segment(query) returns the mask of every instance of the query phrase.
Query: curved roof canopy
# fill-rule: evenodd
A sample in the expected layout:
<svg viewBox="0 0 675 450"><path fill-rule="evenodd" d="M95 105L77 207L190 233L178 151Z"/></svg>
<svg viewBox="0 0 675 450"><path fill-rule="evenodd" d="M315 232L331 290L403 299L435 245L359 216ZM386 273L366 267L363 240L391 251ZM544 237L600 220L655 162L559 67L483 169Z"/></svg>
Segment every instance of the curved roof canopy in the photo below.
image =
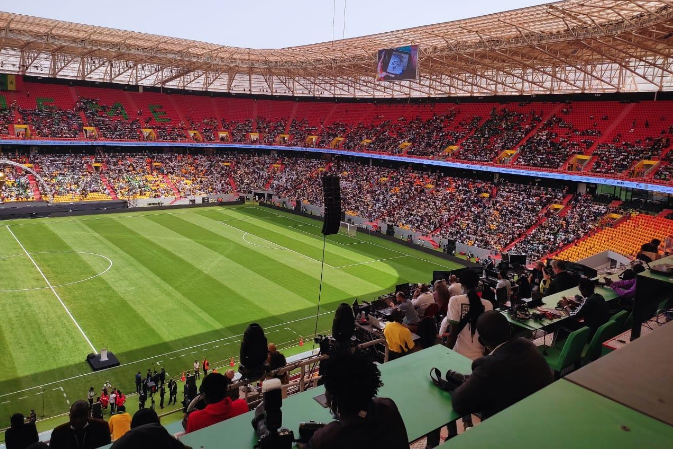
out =
<svg viewBox="0 0 675 450"><path fill-rule="evenodd" d="M567 0L468 19L330 42L278 49L248 49L0 12L0 71L41 76L222 92L282 95L338 97L412 97L508 95L595 92L622 92L672 90L673 76L672 0ZM377 50L412 44L420 45L420 78L412 81L375 82Z"/></svg>

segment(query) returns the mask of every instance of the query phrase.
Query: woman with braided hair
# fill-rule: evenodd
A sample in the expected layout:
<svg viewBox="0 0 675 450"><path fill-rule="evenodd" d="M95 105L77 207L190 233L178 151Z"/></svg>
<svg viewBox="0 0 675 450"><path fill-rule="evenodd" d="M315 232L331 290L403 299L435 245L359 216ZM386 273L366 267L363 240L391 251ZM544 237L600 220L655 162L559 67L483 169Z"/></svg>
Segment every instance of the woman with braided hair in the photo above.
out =
<svg viewBox="0 0 675 450"><path fill-rule="evenodd" d="M444 329L449 323L450 329L447 346L459 353L473 360L484 355L484 347L479 341L476 326L478 319L483 312L493 309L492 303L479 297L477 291L479 276L475 270L465 269L462 273L460 278L465 294L454 296L450 298L448 306L448 314L440 328Z"/></svg>

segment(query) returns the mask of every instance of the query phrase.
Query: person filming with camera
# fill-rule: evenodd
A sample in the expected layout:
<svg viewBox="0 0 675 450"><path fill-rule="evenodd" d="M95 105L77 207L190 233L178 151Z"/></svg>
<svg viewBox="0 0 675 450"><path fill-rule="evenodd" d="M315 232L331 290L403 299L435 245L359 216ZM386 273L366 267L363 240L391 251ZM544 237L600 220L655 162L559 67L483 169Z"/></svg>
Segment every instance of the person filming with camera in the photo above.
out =
<svg viewBox="0 0 675 450"><path fill-rule="evenodd" d="M375 396L382 385L380 372L376 365L361 351L357 351L352 354L343 353L334 355L328 359L324 381L328 406L337 419L315 432L307 444L307 448L409 448L408 437L404 422L394 401L388 398L379 398Z"/></svg>

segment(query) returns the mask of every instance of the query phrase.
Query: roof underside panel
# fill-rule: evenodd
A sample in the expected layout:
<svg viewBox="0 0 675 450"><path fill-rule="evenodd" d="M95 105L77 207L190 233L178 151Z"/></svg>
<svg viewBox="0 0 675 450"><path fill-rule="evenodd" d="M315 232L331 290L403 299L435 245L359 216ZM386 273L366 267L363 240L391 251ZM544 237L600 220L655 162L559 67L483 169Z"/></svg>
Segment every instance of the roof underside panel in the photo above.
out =
<svg viewBox="0 0 675 450"><path fill-rule="evenodd" d="M403 97L512 95L594 92L622 92L672 90L673 82L672 0L568 0L468 19L325 43L270 50L247 49L0 12L0 71L4 72L73 79L220 92L331 97ZM410 44L420 45L420 79L401 82L375 82L377 50Z"/></svg>

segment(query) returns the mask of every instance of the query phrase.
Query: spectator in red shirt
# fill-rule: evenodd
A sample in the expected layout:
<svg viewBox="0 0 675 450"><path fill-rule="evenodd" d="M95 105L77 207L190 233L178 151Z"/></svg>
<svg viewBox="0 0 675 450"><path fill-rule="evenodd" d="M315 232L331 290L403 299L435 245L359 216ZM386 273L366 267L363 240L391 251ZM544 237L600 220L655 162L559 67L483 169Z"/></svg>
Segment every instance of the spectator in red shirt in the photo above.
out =
<svg viewBox="0 0 675 450"><path fill-rule="evenodd" d="M103 392L100 397L100 402L102 407L104 411L108 409L107 408L109 403L109 396L104 392Z"/></svg>
<svg viewBox="0 0 675 450"><path fill-rule="evenodd" d="M211 373L204 378L201 386L204 396L204 400L206 407L202 410L193 411L188 417L186 428L186 434L198 430L239 415L248 412L248 406L245 400L239 399L232 401L227 395L227 388L230 382L229 378L219 373Z"/></svg>
<svg viewBox="0 0 675 450"><path fill-rule="evenodd" d="M205 377L207 376L209 369L209 362L205 357L202 363L202 365L203 373Z"/></svg>
<svg viewBox="0 0 675 450"><path fill-rule="evenodd" d="M125 404L126 398L121 392L122 391L117 390L116 395L116 404L117 408Z"/></svg>

